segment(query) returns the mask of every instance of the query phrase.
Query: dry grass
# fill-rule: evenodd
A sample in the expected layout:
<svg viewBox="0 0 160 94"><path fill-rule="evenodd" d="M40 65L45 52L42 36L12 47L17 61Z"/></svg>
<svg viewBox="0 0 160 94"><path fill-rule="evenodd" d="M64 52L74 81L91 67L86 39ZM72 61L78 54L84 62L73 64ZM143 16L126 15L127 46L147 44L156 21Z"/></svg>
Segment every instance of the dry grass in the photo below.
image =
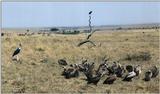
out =
<svg viewBox="0 0 160 94"><path fill-rule="evenodd" d="M78 48L77 45L81 40L85 39L86 35L85 34L73 35L59 35L53 34L50 36L35 35L31 36L17 36L16 33L13 33L12 36L3 36L2 39L2 92L5 93L21 92L30 93L56 93L54 92L65 93L69 92L76 93L96 93L94 92L101 93L120 93L118 92L125 93L123 92L130 93L159 93L159 77L154 79L149 82L145 82L142 80L144 76L144 72L150 67L154 65L159 66L159 31L151 30L133 30L123 31L118 32L97 32L90 38L99 46L93 47L90 45L86 44ZM109 56L111 61L119 60L123 65L130 64L139 64L143 66L143 72L140 78L136 79L132 82L124 82L119 79L112 85L103 85L102 82L106 79L103 77L97 86L91 85L87 85L87 82L82 79L86 77L82 73L79 78L66 79L61 75L62 67L58 65L57 61L61 58L65 58L69 63L79 63L82 57L89 59L91 61L95 61L97 66L101 59L105 55ZM22 51L20 55L20 60L21 64L11 60L11 56L13 52L17 46L21 41L22 45ZM124 59L129 55L137 55L144 52L149 54L152 58L148 60L130 60ZM101 42L101 46L99 45Z"/></svg>

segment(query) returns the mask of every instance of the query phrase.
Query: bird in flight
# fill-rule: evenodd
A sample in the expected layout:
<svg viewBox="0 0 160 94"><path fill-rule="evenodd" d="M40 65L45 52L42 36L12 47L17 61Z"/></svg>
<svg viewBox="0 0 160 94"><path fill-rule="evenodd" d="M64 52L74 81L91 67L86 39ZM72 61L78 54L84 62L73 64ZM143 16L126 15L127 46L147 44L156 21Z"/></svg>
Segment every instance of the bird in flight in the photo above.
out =
<svg viewBox="0 0 160 94"><path fill-rule="evenodd" d="M88 13L91 14L93 12L91 11Z"/></svg>

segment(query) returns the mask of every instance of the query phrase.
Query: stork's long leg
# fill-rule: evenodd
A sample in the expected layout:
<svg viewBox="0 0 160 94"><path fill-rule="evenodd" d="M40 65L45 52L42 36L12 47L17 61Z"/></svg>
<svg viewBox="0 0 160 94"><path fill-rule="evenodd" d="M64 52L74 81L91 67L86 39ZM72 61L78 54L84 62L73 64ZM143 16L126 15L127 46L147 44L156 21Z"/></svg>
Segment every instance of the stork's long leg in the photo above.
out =
<svg viewBox="0 0 160 94"><path fill-rule="evenodd" d="M17 58L18 57L14 56L13 55L12 60L16 60L17 62Z"/></svg>
<svg viewBox="0 0 160 94"><path fill-rule="evenodd" d="M16 59L18 62L19 60L19 58L17 54Z"/></svg>

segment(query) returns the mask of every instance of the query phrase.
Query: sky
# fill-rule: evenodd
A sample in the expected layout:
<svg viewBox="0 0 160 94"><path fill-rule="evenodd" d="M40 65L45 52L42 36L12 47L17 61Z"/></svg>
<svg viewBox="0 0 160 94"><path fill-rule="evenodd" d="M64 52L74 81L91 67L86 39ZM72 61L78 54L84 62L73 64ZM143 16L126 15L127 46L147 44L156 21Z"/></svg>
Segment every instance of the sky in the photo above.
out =
<svg viewBox="0 0 160 94"><path fill-rule="evenodd" d="M155 23L160 23L160 2L2 2L2 28L15 27L15 28L20 27L45 27L66 26L88 26L88 21L89 17L88 16L88 12L92 10L92 12L93 10L91 22L92 20L92 25L96 26L103 25L117 25L134 24Z"/></svg>

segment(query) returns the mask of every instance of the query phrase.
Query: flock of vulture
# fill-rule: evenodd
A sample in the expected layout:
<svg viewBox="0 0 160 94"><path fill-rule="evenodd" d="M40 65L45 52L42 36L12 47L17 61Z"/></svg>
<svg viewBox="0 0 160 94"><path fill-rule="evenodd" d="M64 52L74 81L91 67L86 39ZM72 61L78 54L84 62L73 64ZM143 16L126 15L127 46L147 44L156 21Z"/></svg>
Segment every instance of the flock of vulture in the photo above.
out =
<svg viewBox="0 0 160 94"><path fill-rule="evenodd" d="M69 67L67 61L63 59L59 59L58 62L61 65L63 65L64 71L63 69L62 75L67 79L74 77L79 77L80 72L81 72L85 75L87 79L86 79L88 84L92 83L96 85L104 75L106 75L108 76L104 82L102 83L105 84L113 84L116 79L118 78L122 78L124 82L125 81L132 81L134 77L139 77L142 71L140 65L132 66L134 65L129 65L123 66L118 62L116 61L112 62L112 64L107 61L109 60L104 57L102 60L102 63L100 63L98 68L97 70L93 67L95 67L95 63L93 62L90 63L86 60L88 59L83 59L81 63L79 64L70 64ZM154 78L159 74L159 70L157 66L153 66L145 72L144 79L142 80L149 81L153 78ZM19 44L19 46L14 52L12 56L12 58L13 60L16 55L16 60L18 60L18 54L20 53L22 44Z"/></svg>
<svg viewBox="0 0 160 94"><path fill-rule="evenodd" d="M58 62L60 66L64 66L63 67L62 75L67 79L69 79L75 77L79 77L81 72L85 75L87 83L87 84L91 84L97 85L97 84L104 75L107 75L107 77L103 84L112 84L119 78L121 78L123 82L124 81L131 81L136 77L140 78L139 77L142 71L140 65L134 65L136 66L130 65L126 65L125 67L121 65L118 61L112 63L112 64L107 62L109 61L106 59L103 60L101 64L100 62L98 69L97 70L93 67L95 67L95 63L94 62L88 63L87 60L82 60L82 63L78 64L72 64L68 65L67 61L63 59L59 59ZM157 66L152 66L150 69L146 70L143 81L149 81L153 78L154 78L159 74L159 70Z"/></svg>

